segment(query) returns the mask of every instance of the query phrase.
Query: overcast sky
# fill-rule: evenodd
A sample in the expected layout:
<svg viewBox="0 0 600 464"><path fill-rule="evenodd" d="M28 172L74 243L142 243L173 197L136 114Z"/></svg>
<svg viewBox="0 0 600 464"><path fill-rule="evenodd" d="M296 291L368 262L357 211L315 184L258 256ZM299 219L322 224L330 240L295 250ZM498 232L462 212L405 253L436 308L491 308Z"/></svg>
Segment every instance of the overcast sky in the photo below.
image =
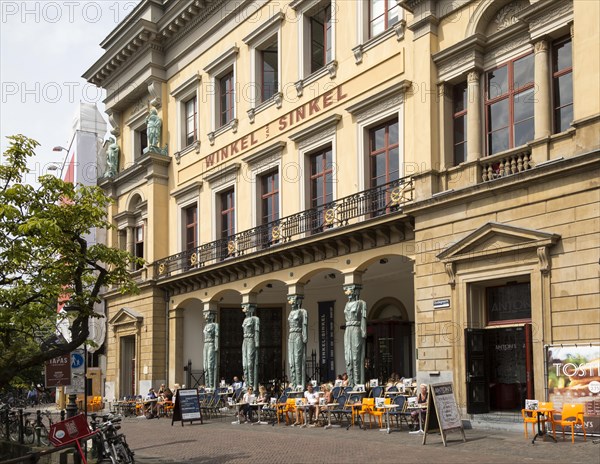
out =
<svg viewBox="0 0 600 464"><path fill-rule="evenodd" d="M62 163L66 152L53 152L52 147L59 145L68 147L72 133L72 123L80 101L99 104L100 110L105 111L102 102L104 94L80 77L101 55L103 51L99 44L133 9L141 0L61 1L20 1L0 0L1 13L0 22L0 145L2 154L7 146L6 136L21 133L37 140L41 145L37 150L36 160L30 164L31 178L40 174L48 173L47 166L53 162Z"/></svg>

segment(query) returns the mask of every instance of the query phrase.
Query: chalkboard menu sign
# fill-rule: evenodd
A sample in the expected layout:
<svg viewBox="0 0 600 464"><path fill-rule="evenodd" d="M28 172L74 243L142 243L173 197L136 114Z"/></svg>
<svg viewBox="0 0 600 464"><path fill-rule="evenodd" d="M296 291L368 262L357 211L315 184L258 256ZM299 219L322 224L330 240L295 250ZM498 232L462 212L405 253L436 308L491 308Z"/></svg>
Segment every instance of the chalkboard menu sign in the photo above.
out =
<svg viewBox="0 0 600 464"><path fill-rule="evenodd" d="M425 424L425 433L423 439L423 444L426 444L426 438L428 433L439 430L441 434L444 446L446 446L446 432L457 430L461 432L463 441L466 441L463 425L453 391L453 384L450 382L429 385L429 390L427 412Z"/></svg>
<svg viewBox="0 0 600 464"><path fill-rule="evenodd" d="M175 421L181 421L182 427L184 421L189 421L190 423L198 420L203 423L202 415L199 404L198 391L195 389L180 389L176 392L172 420L172 426Z"/></svg>

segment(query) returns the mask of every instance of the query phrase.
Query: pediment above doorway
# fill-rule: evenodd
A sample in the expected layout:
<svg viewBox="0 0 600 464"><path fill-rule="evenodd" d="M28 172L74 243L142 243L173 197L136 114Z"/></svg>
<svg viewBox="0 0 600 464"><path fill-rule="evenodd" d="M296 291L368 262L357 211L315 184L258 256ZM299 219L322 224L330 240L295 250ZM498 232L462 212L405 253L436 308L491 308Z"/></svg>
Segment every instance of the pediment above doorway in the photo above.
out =
<svg viewBox="0 0 600 464"><path fill-rule="evenodd" d="M136 311L130 308L123 307L109 320L109 324L116 330L120 326L124 326L132 324L141 324L143 320L143 316Z"/></svg>
<svg viewBox="0 0 600 464"><path fill-rule="evenodd" d="M438 259L446 264L446 270L450 279L450 284L454 285L454 275L456 263L472 260L488 259L492 256L496 257L509 254L522 254L528 251L535 251L539 260L541 272L548 272L550 267L548 248L560 241L560 235L526 228L493 222L489 222L448 247L437 255Z"/></svg>

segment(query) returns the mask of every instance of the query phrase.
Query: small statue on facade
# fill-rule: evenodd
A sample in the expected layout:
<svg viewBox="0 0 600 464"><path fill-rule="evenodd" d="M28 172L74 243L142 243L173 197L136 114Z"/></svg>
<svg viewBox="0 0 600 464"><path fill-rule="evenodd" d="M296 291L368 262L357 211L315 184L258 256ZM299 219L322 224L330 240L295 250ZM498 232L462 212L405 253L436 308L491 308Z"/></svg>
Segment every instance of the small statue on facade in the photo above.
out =
<svg viewBox="0 0 600 464"><path fill-rule="evenodd" d="M260 323L259 318L254 315L257 307L253 304L245 304L243 310L246 316L242 324L243 333L242 356L242 362L243 372L247 386L252 386L256 391L258 388L258 354L260 334Z"/></svg>
<svg viewBox="0 0 600 464"><path fill-rule="evenodd" d="M214 311L205 311L204 314L206 322L203 333L204 335L204 350L203 354L205 375L205 383L207 387L215 389L218 376L218 367L217 358L219 343L219 326L215 321L215 315Z"/></svg>
<svg viewBox="0 0 600 464"><path fill-rule="evenodd" d="M367 307L364 301L359 299L361 286L353 284L344 286L344 292L348 297L348 301L345 307L344 312L346 323L344 338L344 348L346 367L346 371L348 375L348 385L353 386L357 384L364 384L365 343L367 335Z"/></svg>
<svg viewBox="0 0 600 464"><path fill-rule="evenodd" d="M148 145L144 150L144 154L148 153L148 152L166 155L167 153L167 146L164 148L160 148L161 135L162 129L162 121L158 114L158 110L152 106L146 119L146 129Z"/></svg>
<svg viewBox="0 0 600 464"><path fill-rule="evenodd" d="M109 143L107 148L106 171L103 177L111 178L116 176L118 172L119 158L119 154L120 150L115 138L110 136Z"/></svg>
<svg viewBox="0 0 600 464"><path fill-rule="evenodd" d="M289 295L288 301L292 308L288 318L289 327L288 346L288 353L290 369L290 380L293 386L304 386L306 378L306 349L308 330L308 320L307 311L301 307L303 298L303 295Z"/></svg>

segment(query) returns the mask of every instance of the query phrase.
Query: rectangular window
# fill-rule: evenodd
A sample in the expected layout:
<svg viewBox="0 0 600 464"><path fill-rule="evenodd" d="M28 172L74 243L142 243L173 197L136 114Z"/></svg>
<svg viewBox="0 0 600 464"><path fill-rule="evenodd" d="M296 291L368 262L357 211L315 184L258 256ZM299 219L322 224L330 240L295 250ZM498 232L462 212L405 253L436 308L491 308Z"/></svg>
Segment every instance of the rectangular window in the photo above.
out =
<svg viewBox="0 0 600 464"><path fill-rule="evenodd" d="M486 72L486 91L485 95L486 117L487 154L491 155L505 150L523 145L532 140L534 136L534 58L532 53L511 61L491 71Z"/></svg>
<svg viewBox="0 0 600 464"><path fill-rule="evenodd" d="M134 245L134 256L138 258L144 258L144 231L143 226L137 226L134 230L134 236L135 240ZM135 270L141 269L142 265L136 264Z"/></svg>
<svg viewBox="0 0 600 464"><path fill-rule="evenodd" d="M185 250L188 251L197 248L197 232L198 228L197 213L197 206L195 205L189 207L184 210L185 228Z"/></svg>
<svg viewBox="0 0 600 464"><path fill-rule="evenodd" d="M230 71L219 79L219 127L228 124L234 117L234 77L233 70Z"/></svg>
<svg viewBox="0 0 600 464"><path fill-rule="evenodd" d="M486 288L486 299L487 321L488 325L492 325L502 323L531 320L531 287L529 282L523 283L514 283L496 287L490 287Z"/></svg>
<svg viewBox="0 0 600 464"><path fill-rule="evenodd" d="M311 225L312 232L317 232L321 231L326 223L325 215L329 204L333 201L333 178L332 151L331 146L310 156L310 204L313 211L310 215Z"/></svg>
<svg viewBox="0 0 600 464"><path fill-rule="evenodd" d="M467 155L467 83L463 82L454 86L453 89L453 154L454 166L457 166L461 163L466 161Z"/></svg>
<svg viewBox="0 0 600 464"><path fill-rule="evenodd" d="M261 224L264 225L279 220L279 192L278 188L279 184L279 175L277 169L261 176Z"/></svg>
<svg viewBox="0 0 600 464"><path fill-rule="evenodd" d="M399 21L400 8L396 0L370 0L369 19L369 37L372 38L382 33L387 30Z"/></svg>
<svg viewBox="0 0 600 464"><path fill-rule="evenodd" d="M552 63L553 107L554 133L559 133L569 129L573 118L573 88L572 47L571 38L567 37L554 42L552 49Z"/></svg>
<svg viewBox="0 0 600 464"><path fill-rule="evenodd" d="M137 139L135 144L137 149L135 154L135 158L139 158L144 154L144 150L148 147L147 132L145 127L135 132L135 135Z"/></svg>
<svg viewBox="0 0 600 464"><path fill-rule="evenodd" d="M327 6L316 13L309 18L310 26L310 67L311 73L318 71L331 61L332 57L332 33L331 6L329 3Z"/></svg>
<svg viewBox="0 0 600 464"><path fill-rule="evenodd" d="M235 220L234 216L235 210L234 189L232 188L225 191L220 194L220 238L227 239L235 234Z"/></svg>
<svg viewBox="0 0 600 464"><path fill-rule="evenodd" d="M279 84L278 52L277 41L260 51L261 69L261 101L265 101L271 98L274 94L278 92Z"/></svg>
<svg viewBox="0 0 600 464"><path fill-rule="evenodd" d="M186 146L190 145L197 141L198 137L197 118L197 98L193 97L185 103L185 115L186 119L185 126L185 136Z"/></svg>
<svg viewBox="0 0 600 464"><path fill-rule="evenodd" d="M383 185L398 179L399 177L399 143L398 120L394 119L374 128L369 130L369 150L371 181L370 179L371 188Z"/></svg>

